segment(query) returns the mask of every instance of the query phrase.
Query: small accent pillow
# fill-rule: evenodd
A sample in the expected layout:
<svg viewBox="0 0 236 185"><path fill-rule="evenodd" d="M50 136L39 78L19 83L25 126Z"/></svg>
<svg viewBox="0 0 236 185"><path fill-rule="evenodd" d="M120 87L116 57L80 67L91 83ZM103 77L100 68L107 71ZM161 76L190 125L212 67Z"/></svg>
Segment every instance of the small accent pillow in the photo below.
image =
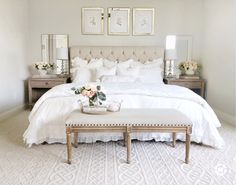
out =
<svg viewBox="0 0 236 185"><path fill-rule="evenodd" d="M135 77L131 76L124 76L108 75L103 75L105 76L100 77L100 82L119 82L117 83L122 82L135 82L137 79Z"/></svg>
<svg viewBox="0 0 236 185"><path fill-rule="evenodd" d="M109 68L103 67L99 67L101 68L97 68L96 71L96 80L100 78L101 76L108 75L115 75L116 73L116 67Z"/></svg>

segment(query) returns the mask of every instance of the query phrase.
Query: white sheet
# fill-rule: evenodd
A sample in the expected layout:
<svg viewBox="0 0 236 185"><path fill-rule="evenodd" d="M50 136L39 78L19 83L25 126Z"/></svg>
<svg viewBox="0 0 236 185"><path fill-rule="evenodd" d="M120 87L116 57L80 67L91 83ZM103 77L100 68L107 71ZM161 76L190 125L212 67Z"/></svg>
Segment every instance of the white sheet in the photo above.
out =
<svg viewBox="0 0 236 185"><path fill-rule="evenodd" d="M172 108L177 109L187 115L193 123L193 131L191 139L196 142L219 148L223 146L224 142L217 130L217 127L220 127L220 123L212 109L205 100L187 88L171 85L146 84L136 82L138 83L105 83L101 84L104 91L106 92L108 101L112 100L117 101L123 100L122 108ZM80 87L85 84L71 84L64 84L53 88L42 96L35 105L29 117L30 124L24 134L24 141L30 146L33 144L39 144L45 141L49 143L53 143L57 142L61 143L65 143L66 139L65 130L65 120L69 113L80 107L78 100L85 98L80 95L75 95L71 89L73 87ZM122 133L84 133L79 135L79 142L94 142L98 140L104 141L117 140L124 138ZM154 139L157 141L171 141L171 135L163 133L135 133L131 135L133 139L146 140ZM178 134L176 139L185 140L184 134Z"/></svg>

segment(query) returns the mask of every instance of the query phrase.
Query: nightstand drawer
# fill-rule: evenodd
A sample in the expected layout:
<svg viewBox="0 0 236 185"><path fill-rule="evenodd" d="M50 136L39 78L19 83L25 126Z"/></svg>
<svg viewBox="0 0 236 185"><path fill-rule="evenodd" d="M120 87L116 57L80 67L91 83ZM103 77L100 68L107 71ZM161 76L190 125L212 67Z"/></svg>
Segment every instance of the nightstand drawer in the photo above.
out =
<svg viewBox="0 0 236 185"><path fill-rule="evenodd" d="M200 78L201 79L175 79L167 78L163 80L165 84L167 84L176 85L188 88L192 90L196 93L203 97L204 99L205 97L205 80Z"/></svg>
<svg viewBox="0 0 236 185"><path fill-rule="evenodd" d="M34 88L51 88L57 85L59 85L65 83L65 81L59 80L44 80L40 81L36 80L31 80L31 87Z"/></svg>
<svg viewBox="0 0 236 185"><path fill-rule="evenodd" d="M54 78L29 78L28 82L28 86L29 102L30 108L32 108L32 107L37 100L46 92L50 89L54 87L55 86L67 83L68 79L68 77L65 77L61 78L58 77Z"/></svg>
<svg viewBox="0 0 236 185"><path fill-rule="evenodd" d="M173 81L173 82L168 83L170 84L177 85L189 88L200 88L202 84L199 80L199 82L193 82L195 83L189 82L185 81L187 82L182 81L182 82L177 81Z"/></svg>

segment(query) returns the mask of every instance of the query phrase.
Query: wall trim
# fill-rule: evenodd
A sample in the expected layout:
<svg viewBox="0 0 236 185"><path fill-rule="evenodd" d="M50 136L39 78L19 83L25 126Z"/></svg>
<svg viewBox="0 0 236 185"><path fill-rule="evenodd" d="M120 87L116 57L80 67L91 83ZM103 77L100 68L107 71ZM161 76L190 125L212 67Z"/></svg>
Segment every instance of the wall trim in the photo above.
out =
<svg viewBox="0 0 236 185"><path fill-rule="evenodd" d="M17 114L21 112L25 109L25 105L23 104L21 105L19 105L11 109L4 112L0 113L0 122L1 122L7 119L12 116Z"/></svg>
<svg viewBox="0 0 236 185"><path fill-rule="evenodd" d="M214 108L214 110L219 119L221 123L224 123L225 122L230 124L236 126L236 117L233 117L233 116L219 110Z"/></svg>

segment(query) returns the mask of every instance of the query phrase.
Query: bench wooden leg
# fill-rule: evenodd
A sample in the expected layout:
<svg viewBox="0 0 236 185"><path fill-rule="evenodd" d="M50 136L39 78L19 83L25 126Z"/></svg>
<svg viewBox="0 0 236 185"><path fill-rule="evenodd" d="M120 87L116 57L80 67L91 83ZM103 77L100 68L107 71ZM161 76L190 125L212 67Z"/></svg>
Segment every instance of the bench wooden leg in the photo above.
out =
<svg viewBox="0 0 236 185"><path fill-rule="evenodd" d="M185 163L188 164L189 162L189 158L190 144L191 140L190 142L190 135L187 131L186 136L186 150Z"/></svg>
<svg viewBox="0 0 236 185"><path fill-rule="evenodd" d="M172 138L173 142L172 140L172 146L175 147L176 145L176 132L173 132L172 134Z"/></svg>
<svg viewBox="0 0 236 185"><path fill-rule="evenodd" d="M67 163L70 164L71 164L72 156L72 149L71 136L71 132L70 127L67 127L66 130L67 146Z"/></svg>
<svg viewBox="0 0 236 185"><path fill-rule="evenodd" d="M126 133L127 145L127 163L130 164L131 160L131 141L130 132L128 132Z"/></svg>
<svg viewBox="0 0 236 185"><path fill-rule="evenodd" d="M127 145L127 136L126 132L123 132L123 136L124 140L123 146L126 147Z"/></svg>
<svg viewBox="0 0 236 185"><path fill-rule="evenodd" d="M78 148L78 132L74 132L74 147L77 148Z"/></svg>

